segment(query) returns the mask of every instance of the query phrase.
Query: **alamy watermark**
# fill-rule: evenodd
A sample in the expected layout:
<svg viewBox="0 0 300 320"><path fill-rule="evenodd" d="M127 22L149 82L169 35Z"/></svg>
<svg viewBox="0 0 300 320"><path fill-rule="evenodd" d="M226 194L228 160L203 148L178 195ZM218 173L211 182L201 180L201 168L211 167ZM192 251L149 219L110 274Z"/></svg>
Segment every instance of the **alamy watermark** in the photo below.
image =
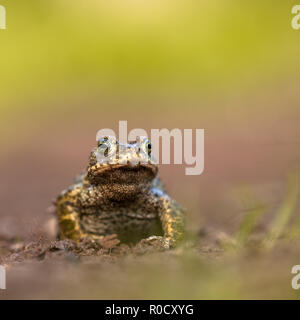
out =
<svg viewBox="0 0 300 320"><path fill-rule="evenodd" d="M6 271L4 267L0 265L0 289L6 289Z"/></svg>
<svg viewBox="0 0 300 320"><path fill-rule="evenodd" d="M0 29L6 29L6 10L4 6L0 5Z"/></svg>
<svg viewBox="0 0 300 320"><path fill-rule="evenodd" d="M173 142L173 155L172 164L185 164L189 167L185 168L185 175L201 175L204 169L204 129L184 129L183 131L177 128L171 130L165 129L151 129L151 134L149 140L146 130L139 128L132 129L128 134L127 127L127 121L119 121L119 136L117 140L115 132L111 129L102 129L97 132L96 139L98 143L97 158L98 162L115 163L118 157L118 162L123 161L128 161L128 158L121 156L128 152L128 148L134 149L130 151L136 152L141 161L165 164L171 164L171 145ZM131 145L129 141L135 141L136 143ZM137 157L132 157L129 161L132 159L136 161ZM194 132L195 134L195 142L194 139Z"/></svg>
<svg viewBox="0 0 300 320"><path fill-rule="evenodd" d="M294 265L292 268L291 273L296 275L292 278L291 284L292 288L296 290L300 289L300 265Z"/></svg>
<svg viewBox="0 0 300 320"><path fill-rule="evenodd" d="M298 30L300 29L300 5L295 5L292 9L292 14L295 15L292 19L291 24L293 29Z"/></svg>

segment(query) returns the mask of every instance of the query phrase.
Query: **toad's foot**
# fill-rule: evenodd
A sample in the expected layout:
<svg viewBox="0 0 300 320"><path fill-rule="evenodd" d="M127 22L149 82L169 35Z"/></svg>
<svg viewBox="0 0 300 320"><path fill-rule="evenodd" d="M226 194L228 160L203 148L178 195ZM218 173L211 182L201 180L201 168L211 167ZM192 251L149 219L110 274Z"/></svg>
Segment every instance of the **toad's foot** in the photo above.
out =
<svg viewBox="0 0 300 320"><path fill-rule="evenodd" d="M166 237L158 236L151 236L143 240L143 242L148 244L154 246L158 243L159 243L161 247L167 250L170 249L170 239L164 238Z"/></svg>

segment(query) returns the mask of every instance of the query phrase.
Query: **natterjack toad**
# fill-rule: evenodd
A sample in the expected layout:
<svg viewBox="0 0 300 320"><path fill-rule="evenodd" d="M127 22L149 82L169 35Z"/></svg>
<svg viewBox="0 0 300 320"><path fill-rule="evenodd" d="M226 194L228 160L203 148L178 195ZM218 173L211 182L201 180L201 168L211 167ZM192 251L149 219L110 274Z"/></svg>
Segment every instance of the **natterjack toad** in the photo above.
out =
<svg viewBox="0 0 300 320"><path fill-rule="evenodd" d="M160 181L157 177L158 166L152 161L151 150L151 144L147 138L139 137L136 141L121 145L114 137L105 137L98 140L98 145L91 153L88 166L86 172L77 177L73 185L59 195L56 202L59 228L59 235L61 239L68 238L76 240L86 237L97 239L115 233L122 242L133 243L143 239L150 241L158 239L165 248L174 247L184 236L184 213L180 206L166 194Z"/></svg>

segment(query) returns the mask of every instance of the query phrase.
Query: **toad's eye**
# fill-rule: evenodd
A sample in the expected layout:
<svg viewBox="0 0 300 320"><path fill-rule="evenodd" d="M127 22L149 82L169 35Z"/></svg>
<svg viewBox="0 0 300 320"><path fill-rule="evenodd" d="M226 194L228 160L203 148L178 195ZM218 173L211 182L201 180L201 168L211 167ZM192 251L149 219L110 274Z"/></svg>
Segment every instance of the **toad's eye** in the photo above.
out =
<svg viewBox="0 0 300 320"><path fill-rule="evenodd" d="M152 147L151 142L147 139L145 139L142 143L142 148L145 153L149 156L151 156Z"/></svg>
<svg viewBox="0 0 300 320"><path fill-rule="evenodd" d="M146 144L146 148L148 151L148 155L150 156L151 155L152 145L150 142L150 141Z"/></svg>
<svg viewBox="0 0 300 320"><path fill-rule="evenodd" d="M98 152L101 156L108 157L112 155L116 152L117 146L117 140L113 137L107 136L98 140L98 144L97 149Z"/></svg>

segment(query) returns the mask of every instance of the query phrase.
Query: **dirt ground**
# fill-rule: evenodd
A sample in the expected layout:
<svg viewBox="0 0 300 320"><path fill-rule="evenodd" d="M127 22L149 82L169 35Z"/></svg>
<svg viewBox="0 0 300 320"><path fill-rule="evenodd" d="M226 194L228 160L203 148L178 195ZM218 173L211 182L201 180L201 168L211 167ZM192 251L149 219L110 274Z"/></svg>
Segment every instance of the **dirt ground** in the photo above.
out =
<svg viewBox="0 0 300 320"><path fill-rule="evenodd" d="M117 237L109 237L100 242L84 241L78 244L71 241L59 241L48 237L45 224L52 215L47 209L57 194L71 183L74 177L86 167L88 155L94 144L95 134L101 127L117 128L117 119L129 119L126 109L110 106L88 113L84 111L85 102L73 109L73 116L68 118L68 109L62 109L63 118L57 119L57 109L47 115L40 116L38 111L33 114L10 119L4 128L6 133L2 137L0 200L0 264L7 268L7 289L0 291L0 299L136 299L153 298L172 299L299 298L299 293L291 288L291 267L300 263L299 238L293 237L293 242L279 241L271 250L265 251L260 244L277 213L281 210L287 196L287 174L299 166L300 154L298 146L300 134L298 122L300 109L293 108L288 112L281 109L274 111L267 117L261 117L256 105L264 105L266 99L282 105L289 99L291 105L296 104L295 95L278 102L276 97L258 98L248 112L237 114L235 119L214 113L195 113L195 109L177 109L175 118L169 117L171 109L164 111L157 106L132 116L129 122L131 128L137 127L176 128L180 119L182 128L205 128L205 172L199 177L185 176L183 166L160 166L160 175L170 194L187 209L188 242L175 250L165 251L158 246L149 246L142 242L132 247L118 242ZM238 230L245 216L256 208L264 208L263 217L259 218L247 243L241 248L234 243L239 236ZM299 218L299 203L294 206L289 227L297 225ZM13 126L23 133L17 135ZM104 111L106 118L101 117Z"/></svg>

